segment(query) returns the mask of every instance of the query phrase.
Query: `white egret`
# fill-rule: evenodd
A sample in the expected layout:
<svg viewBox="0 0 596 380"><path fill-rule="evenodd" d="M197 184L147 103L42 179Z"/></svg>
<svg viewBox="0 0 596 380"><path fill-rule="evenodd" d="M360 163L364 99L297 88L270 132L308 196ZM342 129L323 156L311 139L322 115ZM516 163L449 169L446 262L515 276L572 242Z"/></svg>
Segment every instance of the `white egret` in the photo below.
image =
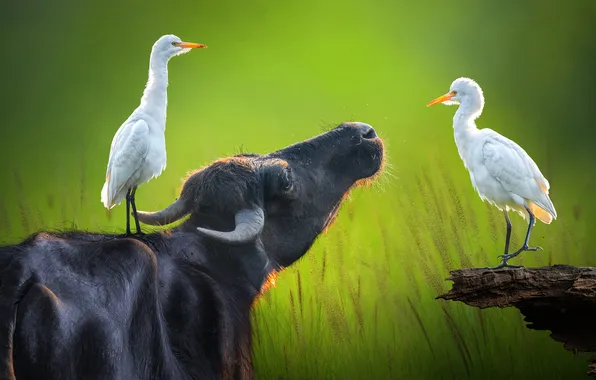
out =
<svg viewBox="0 0 596 380"><path fill-rule="evenodd" d="M101 192L101 201L108 210L121 203L122 199L126 197L126 235L131 235L130 226L130 206L132 206L136 226L137 234L141 233L135 202L135 193L138 186L160 175L166 166L166 154L165 137L168 77L168 62L172 57L186 53L193 48L207 48L202 44L184 42L178 37L174 35L164 35L155 42L152 48L149 65L149 77L139 105L117 131L112 141L110 150L105 182Z"/></svg>
<svg viewBox="0 0 596 380"><path fill-rule="evenodd" d="M536 251L542 247L528 247L531 230L537 219L549 225L557 215L555 208L549 197L550 185L530 156L515 142L488 128L478 129L475 122L482 112L484 105L484 97L480 86L470 78L458 78L452 83L448 93L428 103L426 107L441 103L447 105L460 104L453 120L454 135L459 154L465 166L469 171L472 184L482 200L486 200L504 212L507 228L504 254L499 256L503 259L502 263L493 269L505 267L517 267L507 264L509 260L524 251ZM509 210L517 211L525 220L526 212L529 217L529 224L523 245L513 253L509 253L509 245L511 234L511 224L508 213Z"/></svg>

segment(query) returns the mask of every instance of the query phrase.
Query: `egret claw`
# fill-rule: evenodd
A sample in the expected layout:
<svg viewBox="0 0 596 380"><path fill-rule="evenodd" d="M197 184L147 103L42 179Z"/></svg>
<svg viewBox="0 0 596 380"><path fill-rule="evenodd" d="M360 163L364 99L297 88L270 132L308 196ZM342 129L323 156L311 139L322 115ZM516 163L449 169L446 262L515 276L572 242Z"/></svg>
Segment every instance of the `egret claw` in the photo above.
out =
<svg viewBox="0 0 596 380"><path fill-rule="evenodd" d="M509 265L505 259L502 263L497 266L493 267L486 267L482 269L484 269L493 270L505 268L524 268L526 267L522 266Z"/></svg>
<svg viewBox="0 0 596 380"><path fill-rule="evenodd" d="M516 254L503 254L498 256L496 257L502 259L503 259L504 263L505 262L512 258L516 256Z"/></svg>

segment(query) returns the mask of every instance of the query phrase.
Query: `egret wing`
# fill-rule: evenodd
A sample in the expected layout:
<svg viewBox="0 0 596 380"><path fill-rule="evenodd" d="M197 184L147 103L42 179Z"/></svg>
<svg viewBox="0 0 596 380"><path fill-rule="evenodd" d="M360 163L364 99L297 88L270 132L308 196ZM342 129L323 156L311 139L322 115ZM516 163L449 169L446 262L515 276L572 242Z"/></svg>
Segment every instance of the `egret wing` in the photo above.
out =
<svg viewBox="0 0 596 380"><path fill-rule="evenodd" d="M107 193L108 203L111 204L116 194L120 193L133 176L141 167L147 155L149 146L149 126L144 120L140 119L124 125L119 130L113 140L108 163L106 175Z"/></svg>
<svg viewBox="0 0 596 380"><path fill-rule="evenodd" d="M501 183L504 189L508 191L533 202L556 217L556 212L548 196L550 185L530 156L515 142L502 136L491 130L487 130L487 135L482 148L482 155L485 166L490 174Z"/></svg>

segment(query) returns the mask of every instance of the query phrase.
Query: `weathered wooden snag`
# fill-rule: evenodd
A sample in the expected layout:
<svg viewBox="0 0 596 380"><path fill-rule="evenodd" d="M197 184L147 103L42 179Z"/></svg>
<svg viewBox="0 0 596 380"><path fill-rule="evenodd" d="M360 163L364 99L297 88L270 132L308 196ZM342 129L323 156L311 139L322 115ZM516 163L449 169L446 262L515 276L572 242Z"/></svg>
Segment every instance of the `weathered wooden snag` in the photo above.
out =
<svg viewBox="0 0 596 380"><path fill-rule="evenodd" d="M448 279L454 282L452 288L448 293L438 296L437 299L460 301L470 306L481 308L496 307L516 307L524 315L530 329L551 331L551 338L564 344L565 349L576 351L596 352L596 268L556 265L539 268L508 268L493 270L480 268L455 270ZM596 357L590 365L589 375L596 378Z"/></svg>

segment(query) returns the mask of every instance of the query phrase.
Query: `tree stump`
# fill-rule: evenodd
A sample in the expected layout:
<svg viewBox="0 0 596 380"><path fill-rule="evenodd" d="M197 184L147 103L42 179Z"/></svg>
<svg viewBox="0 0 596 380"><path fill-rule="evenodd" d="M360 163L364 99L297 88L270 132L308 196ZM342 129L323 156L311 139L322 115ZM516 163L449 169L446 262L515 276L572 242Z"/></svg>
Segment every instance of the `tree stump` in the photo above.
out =
<svg viewBox="0 0 596 380"><path fill-rule="evenodd" d="M447 293L436 297L440 299L460 301L470 306L479 308L498 307L516 307L524 315L530 329L551 331L551 338L562 343L566 349L575 351L592 352L596 351L596 268L560 265L538 268L505 268L496 270L486 269L464 269L452 271L448 280L453 281L452 289ZM596 377L596 357L590 364L589 376Z"/></svg>

